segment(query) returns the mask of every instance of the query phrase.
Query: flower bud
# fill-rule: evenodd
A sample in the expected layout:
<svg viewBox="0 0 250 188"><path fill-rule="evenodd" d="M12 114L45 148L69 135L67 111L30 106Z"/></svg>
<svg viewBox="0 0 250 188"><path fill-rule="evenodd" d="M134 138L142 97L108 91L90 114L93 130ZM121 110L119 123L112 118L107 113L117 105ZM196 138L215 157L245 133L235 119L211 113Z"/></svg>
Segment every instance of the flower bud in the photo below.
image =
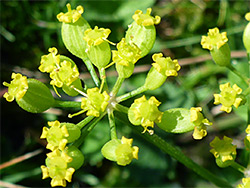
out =
<svg viewBox="0 0 250 188"><path fill-rule="evenodd" d="M65 124L68 134L68 136L66 138L68 143L72 143L73 142L79 138L81 134L81 132L80 128L76 125L72 123L61 123L61 126L64 126Z"/></svg>
<svg viewBox="0 0 250 188"><path fill-rule="evenodd" d="M141 52L141 57L143 57L149 53L149 52L152 48L154 44L156 36L155 24L159 24L161 19L159 16L153 17L150 14L152 10L151 8L148 8L146 13L144 14L139 10L135 11L135 13L132 18L134 19L134 21L129 27L127 31L125 36L126 40L127 43L131 43L131 42L135 44L141 49L142 53Z"/></svg>
<svg viewBox="0 0 250 188"><path fill-rule="evenodd" d="M249 22L245 28L244 30L243 37L243 43L248 53L250 53L250 12L248 12L245 16L246 20L249 21Z"/></svg>
<svg viewBox="0 0 250 188"><path fill-rule="evenodd" d="M219 49L215 48L214 49L210 51L210 53L214 61L217 65L224 66L229 66L231 61L231 54L230 49L228 44L227 43L225 44L221 47Z"/></svg>
<svg viewBox="0 0 250 188"><path fill-rule="evenodd" d="M224 136L222 140L220 140L217 136L210 144L210 145L213 149L210 150L210 151L214 156L216 158L216 162L219 167L224 168L231 165L234 161L236 157L236 146L232 144L232 140L233 141L231 138Z"/></svg>
<svg viewBox="0 0 250 188"><path fill-rule="evenodd" d="M162 121L161 120L163 113L158 110L158 105L159 107L160 103L156 98L152 96L148 101L145 96L141 96L143 97L136 99L129 109L128 112L128 116L129 120L132 124L136 126L141 125L144 129L143 133L147 131L150 133L148 134L153 134L153 130L149 130L148 127L154 127L154 122L158 123Z"/></svg>
<svg viewBox="0 0 250 188"><path fill-rule="evenodd" d="M61 151L57 149L56 149L51 152L47 154L47 157L45 161L46 162L46 166L44 165L41 166L42 174L42 179L51 178L51 187L60 186L66 187L66 181L71 182L73 173L75 172L75 169L71 167L68 166L68 165L72 160L72 159L65 151Z"/></svg>
<svg viewBox="0 0 250 188"><path fill-rule="evenodd" d="M125 166L129 164L130 164L133 159L138 159L138 154L139 148L136 146L132 146L133 139L128 139L123 136L121 140L117 139L113 139L106 143L101 150L104 157L112 161L116 161L118 165Z"/></svg>
<svg viewBox="0 0 250 188"><path fill-rule="evenodd" d="M84 161L84 156L80 150L78 148L73 145L70 146L66 148L65 149L65 150L68 156L72 158L72 161L68 163L68 168L71 167L75 169L76 170L78 169L83 165Z"/></svg>
<svg viewBox="0 0 250 188"><path fill-rule="evenodd" d="M23 97L19 100L16 100L17 104L23 109L29 112L34 113L40 113L50 108L54 105L54 101L55 101L49 89L46 85L39 81L34 79L27 79L28 83L28 87L27 91Z"/></svg>
<svg viewBox="0 0 250 188"><path fill-rule="evenodd" d="M153 55L152 58L154 62L152 65L153 66L150 70L147 76L144 84L147 89L152 90L159 88L165 81L168 76L176 76L179 74L177 73L181 68L177 60L173 60L169 57L164 58L162 53L158 53Z"/></svg>
<svg viewBox="0 0 250 188"><path fill-rule="evenodd" d="M228 83L220 85L220 89L221 93L219 94L214 94L214 99L215 97L214 104L216 104L216 105L221 103L222 105L223 106L219 109L222 111L226 111L224 112L230 113L232 109L232 106L235 106L235 108L238 108L241 104L244 99L242 95L240 95L242 91L241 87L240 89L235 83L231 89L229 81Z"/></svg>
<svg viewBox="0 0 250 188"><path fill-rule="evenodd" d="M68 12L64 14L65 13L60 13L56 16L60 22L63 22L61 31L62 33L62 37L64 44L69 51L74 55L84 60L87 58L86 50L87 48L87 43L83 40L84 32L88 29L90 28L89 23L80 15L84 12L83 7L79 6L78 6L76 10L71 10L71 8L70 4L65 5L67 6Z"/></svg>
<svg viewBox="0 0 250 188"><path fill-rule="evenodd" d="M81 107L83 110L83 111L87 111L87 116L92 116L99 117L101 113L105 111L107 106L109 103L110 96L108 95L106 91L105 91L102 93L101 94L99 88L92 88L87 90L87 97L84 97L82 98Z"/></svg>
<svg viewBox="0 0 250 188"><path fill-rule="evenodd" d="M111 58L111 52L109 44L107 38L111 32L110 29L98 28L96 25L95 27L92 31L92 29L88 29L84 32L84 36L83 38L87 43L88 47L86 51L88 57L95 66L99 69L104 68L109 62Z"/></svg>
<svg viewBox="0 0 250 188"><path fill-rule="evenodd" d="M131 76L134 70L134 65L140 58L141 51L135 44L131 43L126 43L125 38L121 38L123 39L117 44L117 50L112 50L112 59L115 64L116 62L116 69L118 73L121 78L127 78Z"/></svg>
<svg viewBox="0 0 250 188"><path fill-rule="evenodd" d="M228 39L226 33L227 32L219 33L219 29L216 27L217 28L209 29L208 36L202 36L201 42L202 48L207 49L209 49L212 57L215 63L221 66L228 66L230 65L230 61L231 55L229 46L227 43Z"/></svg>
<svg viewBox="0 0 250 188"><path fill-rule="evenodd" d="M116 157L115 150L117 149L118 145L122 144L121 143L121 140L117 139L113 139L109 141L102 147L101 151L103 156L107 159L112 161L116 161L117 160Z"/></svg>

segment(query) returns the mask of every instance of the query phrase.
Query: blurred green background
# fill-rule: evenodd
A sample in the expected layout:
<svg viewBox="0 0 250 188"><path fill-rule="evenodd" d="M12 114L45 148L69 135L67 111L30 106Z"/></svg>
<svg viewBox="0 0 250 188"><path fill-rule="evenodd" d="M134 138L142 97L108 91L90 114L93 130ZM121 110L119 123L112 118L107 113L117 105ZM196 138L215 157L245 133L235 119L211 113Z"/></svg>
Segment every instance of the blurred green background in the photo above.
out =
<svg viewBox="0 0 250 188"><path fill-rule="evenodd" d="M220 113L218 107L213 105L213 93L219 93L218 84L228 80L241 86L242 84L239 79L225 69L217 66L209 59L201 59L210 53L206 50L202 49L200 43L201 35L205 35L210 28L218 27L223 31L227 31L231 50L236 54L232 60L233 65L248 77L249 75L246 56L242 42L242 33L247 22L244 18L245 13L250 12L250 4L249 0L231 1L223 0L219 1L185 0L87 0L81 1L71 0L72 9L81 4L85 10L83 17L89 22L92 27L97 26L111 29L109 40L117 43L124 35L128 25L132 22L132 16L135 10L139 9L145 12L148 7L152 7L154 15L162 16L162 22L156 26L157 32L157 38L154 47L150 53L136 64L136 73L123 84L120 94L133 90L143 84L149 66L152 62L151 55L156 52L161 52L165 55L178 60L183 65L178 78L171 78L159 89L144 93L148 96L155 95L162 103L159 109L163 111L170 108L183 107L201 106L205 116L215 124L209 129L208 136L201 141L194 141L190 133L179 135L168 134L161 131L156 127L156 132L169 142L178 145L184 153L200 164L219 176L223 177L232 183L237 184L242 175L230 168L222 169L216 166L213 156L210 152L209 142L216 136L226 135L234 139L237 146L238 155L237 160L245 166L247 162L247 154L243 149L242 140L246 123L246 109L242 107L230 114ZM187 168L145 141L128 127L117 121L118 136L134 137L134 142L140 149L138 161L134 160L128 167L122 167L103 158L100 151L101 147L109 140L109 128L108 121L104 118L88 136L81 149L85 156L85 163L73 176L72 183L68 183L67 187L207 187L214 186L201 178L191 170ZM1 41L1 83L5 81L10 82L11 72L20 72L29 77L39 79L48 84L49 82L48 75L40 73L37 69L40 63L41 56L48 53L48 48L56 47L60 53L73 59L78 66L87 85L92 86L93 82L89 79L83 62L67 51L62 41L60 31L60 25L55 16L61 12L66 12L66 0L56 1L32 1L25 0L21 1L0 1L1 25L0 23ZM12 166L7 167L1 170L1 181L29 187L50 187L50 179L41 180L40 165L44 164L46 154L45 143L39 139L42 128L51 120L68 121L67 114L79 109L52 109L49 113L31 114L19 108L15 102L8 103L2 96L6 90L1 84L1 164L5 162L32 151L42 148L42 153ZM111 86L115 81L116 76L112 67L106 72L109 76L108 81ZM73 123L77 123L83 118L79 116L69 120ZM134 98L122 103L128 106L133 102ZM63 95L64 100L73 100L73 99Z"/></svg>

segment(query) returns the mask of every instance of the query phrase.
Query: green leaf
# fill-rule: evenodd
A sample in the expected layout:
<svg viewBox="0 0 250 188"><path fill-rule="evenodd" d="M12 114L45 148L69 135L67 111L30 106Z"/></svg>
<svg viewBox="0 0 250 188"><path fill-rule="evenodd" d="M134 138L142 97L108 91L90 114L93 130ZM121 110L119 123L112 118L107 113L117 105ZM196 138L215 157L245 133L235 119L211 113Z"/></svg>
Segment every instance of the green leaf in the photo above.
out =
<svg viewBox="0 0 250 188"><path fill-rule="evenodd" d="M194 125L190 120L190 111L189 109L181 108L175 108L167 110L166 110L163 115L161 123L157 123L157 126L167 132L176 133L183 133L188 132L194 129Z"/></svg>
<svg viewBox="0 0 250 188"><path fill-rule="evenodd" d="M84 60L87 58L87 55L85 51L87 48L87 44L83 39L84 34L85 30L89 29L90 27L87 21L82 17L81 17L74 23L63 23L62 26L62 38L65 45L68 50L74 55Z"/></svg>

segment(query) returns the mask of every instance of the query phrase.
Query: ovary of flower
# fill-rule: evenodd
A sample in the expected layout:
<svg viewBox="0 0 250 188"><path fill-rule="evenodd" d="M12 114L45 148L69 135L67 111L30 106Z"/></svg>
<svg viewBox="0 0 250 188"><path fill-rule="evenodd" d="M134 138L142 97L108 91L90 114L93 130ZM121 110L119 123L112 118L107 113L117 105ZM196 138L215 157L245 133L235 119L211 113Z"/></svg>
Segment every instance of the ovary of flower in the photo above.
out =
<svg viewBox="0 0 250 188"><path fill-rule="evenodd" d="M201 139L207 135L207 130L206 132L207 127L205 126L210 125L212 125L212 123L207 120L209 119L205 119L201 112L202 110L202 108L200 107L192 107L190 110L190 120L195 126L193 134L193 138L196 139Z"/></svg>
<svg viewBox="0 0 250 188"><path fill-rule="evenodd" d="M97 88L92 88L87 90L87 95L86 99L85 97L82 98L81 107L84 111L87 111L87 116L92 116L99 117L101 112L104 112L106 108L109 103L110 96L108 95L106 91L105 91L102 93L99 92L101 91Z"/></svg>
<svg viewBox="0 0 250 188"><path fill-rule="evenodd" d="M169 57L164 58L162 53L157 53L152 56L152 58L154 62L152 65L156 70L164 76L176 76L178 75L177 71L179 71L181 67L180 66L177 60L171 60L171 58Z"/></svg>
<svg viewBox="0 0 250 188"><path fill-rule="evenodd" d="M77 6L76 11L74 8L72 11L71 6L68 2L68 4L66 6L68 10L68 12L66 13L62 13L62 12L57 15L57 19L61 22L68 23L74 23L80 18L82 13L84 12L84 8L81 6Z"/></svg>
<svg viewBox="0 0 250 188"><path fill-rule="evenodd" d="M111 32L111 30L110 29L98 28L98 26L95 26L94 29L88 29L84 32L84 36L83 39L87 42L88 46L96 46L107 40L108 37Z"/></svg>
<svg viewBox="0 0 250 188"><path fill-rule="evenodd" d="M51 49L50 47L48 51L51 52L47 55L43 55L41 58L40 65L38 69L42 72L45 72L50 73L55 70L59 66L60 60L60 55L57 55L58 51L55 47L52 47Z"/></svg>
<svg viewBox="0 0 250 188"><path fill-rule="evenodd" d="M209 29L208 36L202 36L201 42L202 48L212 50L215 48L219 49L219 48L225 44L228 40L226 32L220 33L219 34L219 29L216 27L212 29Z"/></svg>
<svg viewBox="0 0 250 188"><path fill-rule="evenodd" d="M65 147L67 143L67 139L66 139L69 135L68 131L66 127L66 125L61 126L60 122L56 120L56 121L47 122L49 123L47 124L51 127L50 128L44 127L42 133L40 137L41 139L45 139L46 138L48 143L46 147L46 148L51 150L52 151L56 150L57 149L64 150Z"/></svg>
<svg viewBox="0 0 250 188"><path fill-rule="evenodd" d="M130 164L133 159L138 159L138 155L139 149L137 146L132 146L133 139L127 139L127 138L123 136L121 140L121 144L117 146L117 150L116 148L115 152L117 160L117 164L120 165L124 166Z"/></svg>
<svg viewBox="0 0 250 188"><path fill-rule="evenodd" d="M152 9L151 8L147 8L147 11L144 15L143 12L140 10L136 10L133 16L132 17L138 25L148 26L155 25L159 24L161 20L162 19L158 16L155 16L155 19L154 17L150 15L152 11Z"/></svg>
<svg viewBox="0 0 250 188"><path fill-rule="evenodd" d="M144 94L143 96L139 98L134 101L135 106L133 110L135 117L135 119L140 120L141 124L141 125L144 129L143 133L145 133L147 131L151 134L153 134L153 130L149 130L148 127L154 127L154 122L158 123L161 122L162 116L163 116L163 112L158 111L158 107L161 103L153 96L148 100L146 98Z"/></svg>
<svg viewBox="0 0 250 188"><path fill-rule="evenodd" d="M230 84L231 83L225 83L227 84L222 84L220 85L220 89L221 93L219 94L214 94L214 99L215 97L214 104L216 104L216 105L221 103L222 104L221 111L226 111L224 112L230 113L232 109L232 105L236 107L237 109L240 104L242 100L238 95L243 91L241 90L243 89L239 88L235 83L231 89Z"/></svg>
<svg viewBox="0 0 250 188"><path fill-rule="evenodd" d="M217 136L210 144L210 145L213 149L210 150L210 151L214 156L216 158L220 158L222 162L230 161L234 160L234 159L236 155L236 146L232 144L233 139L232 139L228 137L224 136L222 140L220 140Z"/></svg>
<svg viewBox="0 0 250 188"><path fill-rule="evenodd" d="M242 184L237 185L237 188L249 188L250 186L250 177L246 177L248 178L242 178Z"/></svg>
<svg viewBox="0 0 250 188"><path fill-rule="evenodd" d="M52 79L50 83L52 85L54 85L58 87L62 87L64 84L68 86L73 82L79 77L79 73L77 68L74 64L72 68L72 63L68 61L64 60L64 61L60 63L60 65L57 69L50 73L50 78Z"/></svg>
<svg viewBox="0 0 250 188"><path fill-rule="evenodd" d="M113 62L117 63L124 66L129 66L129 63L131 63L135 64L140 58L141 51L136 44L132 43L126 43L125 38L121 38L123 39L117 44L117 50L112 50L112 58Z"/></svg>
<svg viewBox="0 0 250 188"><path fill-rule="evenodd" d="M41 168L43 177L41 178L44 179L49 177L52 178L51 182L51 186L53 187L57 186L61 186L65 187L66 185L66 180L69 182L71 182L72 176L75 171L75 169L71 167L69 169L68 167L68 163L72 161L72 158L68 156L66 152L56 149L50 153L47 154L46 166L42 165Z"/></svg>
<svg viewBox="0 0 250 188"><path fill-rule="evenodd" d="M249 124L245 131L246 131L247 135L246 137L249 142L250 142L250 124Z"/></svg>
<svg viewBox="0 0 250 188"><path fill-rule="evenodd" d="M20 100L25 94L28 89L28 84L27 77L25 76L23 76L19 73L12 73L11 77L12 79L12 81L10 83L4 82L3 83L4 86L8 87L8 92L6 92L3 96L8 102L12 102L16 97L16 100Z"/></svg>

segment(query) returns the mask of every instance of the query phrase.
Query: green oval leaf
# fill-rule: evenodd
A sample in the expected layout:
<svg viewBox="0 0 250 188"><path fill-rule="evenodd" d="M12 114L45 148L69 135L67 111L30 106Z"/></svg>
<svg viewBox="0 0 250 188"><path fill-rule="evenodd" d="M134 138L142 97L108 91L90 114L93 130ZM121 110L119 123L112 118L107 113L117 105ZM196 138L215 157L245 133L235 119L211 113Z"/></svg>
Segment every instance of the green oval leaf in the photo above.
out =
<svg viewBox="0 0 250 188"><path fill-rule="evenodd" d="M193 130L195 125L190 121L190 111L189 109L181 108L172 108L174 109L170 109L164 112L162 119L160 123L157 123L157 126L167 132L176 133L184 133Z"/></svg>

